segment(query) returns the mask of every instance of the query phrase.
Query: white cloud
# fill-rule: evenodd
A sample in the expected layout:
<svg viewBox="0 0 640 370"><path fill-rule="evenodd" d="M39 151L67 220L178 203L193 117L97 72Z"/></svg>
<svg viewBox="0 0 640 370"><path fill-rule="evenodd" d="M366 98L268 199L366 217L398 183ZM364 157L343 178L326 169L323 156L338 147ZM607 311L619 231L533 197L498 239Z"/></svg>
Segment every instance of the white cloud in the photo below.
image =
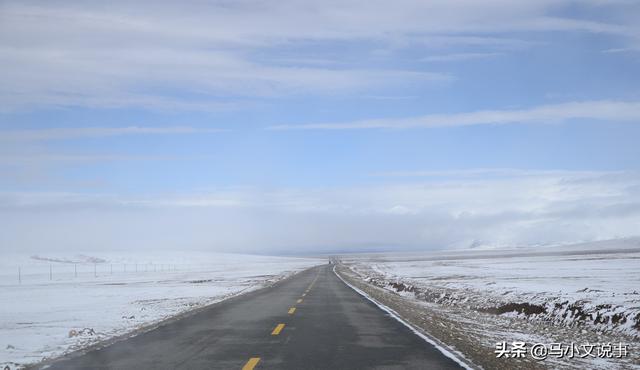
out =
<svg viewBox="0 0 640 370"><path fill-rule="evenodd" d="M2 2L0 14L0 68L4 71L0 88L0 106L3 110L22 109L45 106L134 107L161 109L212 110L235 108L245 103L240 98L264 97L351 92L411 83L440 83L451 79L450 75L388 69L373 69L362 66L343 67L330 64L340 55L325 55L316 47L311 55L302 51L318 42L339 42L345 45L362 45L362 41L372 41L390 48L416 45L447 46L472 45L486 47L521 47L531 41L508 38L504 33L526 31L572 31L610 34L623 39L638 38L638 27L631 21L618 23L555 17L567 6L578 6L572 1L433 1L428 2L409 0L391 3L384 1L295 1L264 2L248 0L244 1L180 2L165 1L143 2L113 1L107 6L98 2ZM269 63L280 58L279 47L301 51L287 56L292 62L285 66ZM582 3L616 10L625 4ZM324 60L324 68L308 61Z"/></svg>
<svg viewBox="0 0 640 370"><path fill-rule="evenodd" d="M210 160L214 158L207 156L186 156L164 155L140 155L118 154L55 154L45 153L41 154L37 153L22 153L18 154L13 153L5 155L0 155L0 165L7 166L19 166L18 172L27 170L31 166L42 169L53 164L80 164L85 163L108 162L151 161L175 161ZM16 174L9 171L5 167L4 171L5 179ZM42 177L38 182L42 183Z"/></svg>
<svg viewBox="0 0 640 370"><path fill-rule="evenodd" d="M616 48L612 48L601 51L604 53L631 53L640 52L640 45L636 47Z"/></svg>
<svg viewBox="0 0 640 370"><path fill-rule="evenodd" d="M3 174L0 178L0 184L19 184L23 186L27 183L40 185L60 176L55 173L63 166L102 162L157 161L173 161L201 159L212 159L207 157L197 156L182 156L170 154L151 155L124 153L69 152L68 150L52 150L48 145L53 141L61 141L90 139L123 136L164 136L187 135L202 135L220 133L228 131L227 129L200 128L185 126L153 127L146 126L130 126L126 127L66 127L34 129L0 129L0 164Z"/></svg>
<svg viewBox="0 0 640 370"><path fill-rule="evenodd" d="M488 53L458 53L452 54L434 55L423 58L422 61L429 62L452 62L461 61L482 59L491 58L503 55L503 53L498 53L494 52Z"/></svg>
<svg viewBox="0 0 640 370"><path fill-rule="evenodd" d="M164 135L187 134L197 134L216 133L226 131L222 129L207 129L181 126L171 127L146 127L131 126L127 127L84 127L62 128L31 129L25 130L0 130L0 142L5 141L18 142L39 141L62 140L89 138L94 138L129 135Z"/></svg>
<svg viewBox="0 0 640 370"><path fill-rule="evenodd" d="M16 247L35 250L88 247L110 249L128 247L143 248L203 248L265 252L284 251L356 250L366 247L396 247L412 249L467 247L478 239L490 244L511 245L570 242L636 235L640 216L640 174L631 172L509 171L497 170L503 177L493 178L491 169L469 170L475 174L488 173L488 177L467 178L464 171L436 181L402 183L386 185L330 188L290 189L229 188L189 194L174 194L139 196L92 195L72 193L1 193L0 198L0 219L6 230L0 237L0 244L5 249ZM39 229L36 234L25 231Z"/></svg>
<svg viewBox="0 0 640 370"><path fill-rule="evenodd" d="M485 177L516 177L545 176L562 175L568 173L568 171L560 170L527 170L512 168L476 168L459 170L458 169L446 170L414 171L400 171L375 173L371 176L382 177L405 177L452 178ZM589 176L603 174L601 171L571 171L571 176ZM607 174L618 174L621 172L607 172Z"/></svg>
<svg viewBox="0 0 640 370"><path fill-rule="evenodd" d="M510 110L487 110L464 113L442 114L434 114L415 117L394 119L374 119L335 123L328 123L285 125L277 125L269 128L275 130L327 130L392 128L396 129L421 128L453 127L457 126L513 124L518 123L539 123L544 124L561 122L574 119L617 121L629 121L633 122L640 121L640 102L632 101L604 101L587 101L538 106L526 109Z"/></svg>

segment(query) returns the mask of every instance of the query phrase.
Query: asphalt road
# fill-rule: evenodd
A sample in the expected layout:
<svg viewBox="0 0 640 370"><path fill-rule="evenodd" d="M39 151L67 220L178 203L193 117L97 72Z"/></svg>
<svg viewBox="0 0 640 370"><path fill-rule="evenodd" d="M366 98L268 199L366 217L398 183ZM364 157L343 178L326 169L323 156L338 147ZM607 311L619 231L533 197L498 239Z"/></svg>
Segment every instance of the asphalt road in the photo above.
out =
<svg viewBox="0 0 640 370"><path fill-rule="evenodd" d="M460 369L458 365L404 326L347 286L334 275L331 264L308 270L273 287L250 293L212 307L137 336L88 353L49 364L48 369L297 369Z"/></svg>

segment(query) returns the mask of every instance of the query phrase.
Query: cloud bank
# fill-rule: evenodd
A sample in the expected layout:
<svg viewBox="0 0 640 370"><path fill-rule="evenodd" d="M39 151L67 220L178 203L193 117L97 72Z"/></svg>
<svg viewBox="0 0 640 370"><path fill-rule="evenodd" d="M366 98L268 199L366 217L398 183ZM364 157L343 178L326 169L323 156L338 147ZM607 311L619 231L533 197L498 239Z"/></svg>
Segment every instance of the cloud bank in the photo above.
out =
<svg viewBox="0 0 640 370"><path fill-rule="evenodd" d="M69 193L6 193L0 194L0 218L5 230L0 237L0 244L4 250L50 250L153 249L172 248L274 253L304 253L328 251L395 250L422 250L448 248L463 248L478 244L495 245L520 245L585 241L637 235L640 222L640 174L632 172L589 172L502 170L474 170L432 174L438 178L376 186L330 188L269 190L254 188L227 188L187 195L125 196Z"/></svg>

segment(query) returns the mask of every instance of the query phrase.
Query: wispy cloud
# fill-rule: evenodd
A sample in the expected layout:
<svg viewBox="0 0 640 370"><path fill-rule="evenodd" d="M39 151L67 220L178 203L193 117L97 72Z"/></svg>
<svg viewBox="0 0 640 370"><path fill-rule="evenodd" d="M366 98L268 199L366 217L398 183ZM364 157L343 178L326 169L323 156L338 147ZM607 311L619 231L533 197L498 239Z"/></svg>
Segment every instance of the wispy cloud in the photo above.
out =
<svg viewBox="0 0 640 370"><path fill-rule="evenodd" d="M66 140L88 138L93 138L132 135L163 135L206 134L224 132L224 129L211 129L180 126L170 127L146 127L131 126L127 127L85 127L63 128L30 129L28 130L0 130L0 141L11 141L15 142L34 141Z"/></svg>
<svg viewBox="0 0 640 370"><path fill-rule="evenodd" d="M307 124L286 124L272 126L268 129L277 130L340 130L389 128L398 129L450 127L478 125L492 125L526 123L537 123L544 124L561 122L574 119L617 121L640 121L640 102L632 101L604 101L588 101L539 106L525 109L509 110L487 110L464 113L442 114L434 114L414 117L393 119L372 119L347 122L338 122Z"/></svg>
<svg viewBox="0 0 640 370"><path fill-rule="evenodd" d="M505 54L494 52L484 53L458 53L452 54L434 55L426 57L420 60L427 62L453 62L471 60L483 59L496 57Z"/></svg>
<svg viewBox="0 0 640 370"><path fill-rule="evenodd" d="M214 159L214 157L208 156L184 156L166 155L162 156L158 155L128 155L106 154L35 154L26 153L19 155L14 154L6 155L0 155L0 165L11 165L28 166L30 165L41 166L49 164L74 164L104 162L126 162L135 161L139 162L154 161L183 161L206 160Z"/></svg>
<svg viewBox="0 0 640 370"><path fill-rule="evenodd" d="M527 48L544 44L544 42L500 36L502 37L490 36L485 34L467 35L458 35L453 34L449 35L431 35L407 36L408 42L432 49L461 48L467 51L470 47L477 48L483 48L507 51L508 50L515 50Z"/></svg>
<svg viewBox="0 0 640 370"><path fill-rule="evenodd" d="M625 53L636 52L640 52L640 46L636 47L616 48L614 48L606 49L601 52L606 53L613 53L611 54L620 53Z"/></svg>
<svg viewBox="0 0 640 370"><path fill-rule="evenodd" d="M474 168L470 169L464 169L413 171L400 171L373 173L372 176L379 177L396 177L400 178L405 177L411 177L456 178L479 177L483 178L492 177L530 177L553 176L569 174L572 176L590 176L610 174L612 175L625 173L621 171L577 171L555 170L539 170L508 168Z"/></svg>
<svg viewBox="0 0 640 370"><path fill-rule="evenodd" d="M108 8L89 2L58 3L27 1L3 3L0 15L0 68L4 72L0 92L0 106L3 111L41 107L76 106L97 108L138 107L155 110L170 109L203 110L227 109L242 106L244 98L276 97L306 94L334 94L338 92L368 91L413 83L437 83L450 77L436 72L371 67L374 63L345 66L333 62L341 57L334 52L323 53L321 48L311 47L319 43L366 47L367 42L383 48L408 48L416 44L446 47L475 45L490 48L510 48L530 45L531 41L515 39L506 34L517 32L584 32L610 35L619 38L622 47L640 34L634 22L615 22L606 19L584 20L560 16L565 8L579 6L573 1L528 1L524 2L484 1L428 1L404 0L393 4L383 1L343 1L335 3L317 0L304 2L288 0L275 3L250 0L239 2L184 2L156 1L151 8L144 2L111 1ZM473 55L449 49L449 56L440 56L441 61L477 58L492 51L479 51ZM284 56L290 60L284 64L273 61L281 60L280 47L299 51ZM588 3L581 6L597 5L607 9L617 9L619 4Z"/></svg>

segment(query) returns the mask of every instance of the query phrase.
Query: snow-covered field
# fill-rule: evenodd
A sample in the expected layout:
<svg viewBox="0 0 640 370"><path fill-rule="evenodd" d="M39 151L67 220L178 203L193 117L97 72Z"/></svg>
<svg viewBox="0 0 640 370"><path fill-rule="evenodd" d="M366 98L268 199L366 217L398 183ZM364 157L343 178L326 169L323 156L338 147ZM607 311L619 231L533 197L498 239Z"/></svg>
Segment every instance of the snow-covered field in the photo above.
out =
<svg viewBox="0 0 640 370"><path fill-rule="evenodd" d="M613 340L630 343L636 347L640 339L640 239L625 239L613 241L548 248L477 250L412 254L380 254L343 256L342 260L360 279L423 305L428 310L453 309L465 316L474 317L474 330L487 331L481 335L487 346L495 345L495 340L526 340L530 342L562 340L577 341L578 337L571 337L577 332L592 341ZM467 319L459 317L458 323ZM635 361L640 357L634 352ZM519 327L518 322L527 324ZM453 311L446 311L450 317Z"/></svg>
<svg viewBox="0 0 640 370"><path fill-rule="evenodd" d="M156 323L177 314L264 286L308 267L325 262L313 259L205 253L146 255L145 254L60 255L3 255L0 264L0 295L2 300L0 312L0 367L14 367L48 358Z"/></svg>

